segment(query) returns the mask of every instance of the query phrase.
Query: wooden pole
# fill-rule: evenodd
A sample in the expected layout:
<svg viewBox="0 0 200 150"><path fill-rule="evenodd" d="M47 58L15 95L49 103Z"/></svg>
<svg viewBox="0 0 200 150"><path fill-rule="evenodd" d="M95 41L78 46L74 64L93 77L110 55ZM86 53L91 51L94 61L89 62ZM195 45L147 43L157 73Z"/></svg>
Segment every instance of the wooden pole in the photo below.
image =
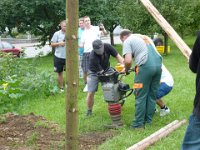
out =
<svg viewBox="0 0 200 150"><path fill-rule="evenodd" d="M127 149L128 150L143 150L147 148L149 146L153 144L162 138L165 137L179 127L185 123L186 123L186 120L183 120L181 121L176 120L166 126L162 128L156 132L152 134L148 137L137 143Z"/></svg>
<svg viewBox="0 0 200 150"><path fill-rule="evenodd" d="M153 5L149 0L140 0L141 2L149 12L154 18L157 22L168 35L171 39L177 46L181 51L186 58L189 59L190 53L191 55L191 50L187 45L176 32L171 26L164 18L159 12Z"/></svg>
<svg viewBox="0 0 200 150"><path fill-rule="evenodd" d="M67 83L66 81L67 86L66 95L66 140L65 149L68 150L78 150L78 102L77 97L79 80L78 65L78 41L77 37L78 25L78 7L79 5L78 0L66 0L66 21L68 18L68 22L66 28L66 75Z"/></svg>

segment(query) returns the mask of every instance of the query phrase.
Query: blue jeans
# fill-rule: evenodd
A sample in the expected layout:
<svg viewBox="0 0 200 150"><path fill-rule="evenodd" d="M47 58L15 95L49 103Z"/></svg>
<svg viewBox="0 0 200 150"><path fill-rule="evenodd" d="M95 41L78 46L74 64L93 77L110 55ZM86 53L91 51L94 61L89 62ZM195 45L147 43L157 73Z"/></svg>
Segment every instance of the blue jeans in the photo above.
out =
<svg viewBox="0 0 200 150"><path fill-rule="evenodd" d="M189 124L186 130L184 138L182 143L181 150L199 150L200 148L200 118L197 117L193 114L192 114L189 119Z"/></svg>
<svg viewBox="0 0 200 150"><path fill-rule="evenodd" d="M160 85L156 95L156 98L159 99L163 97L169 93L172 89L173 88L169 86L165 83L164 82L160 83Z"/></svg>

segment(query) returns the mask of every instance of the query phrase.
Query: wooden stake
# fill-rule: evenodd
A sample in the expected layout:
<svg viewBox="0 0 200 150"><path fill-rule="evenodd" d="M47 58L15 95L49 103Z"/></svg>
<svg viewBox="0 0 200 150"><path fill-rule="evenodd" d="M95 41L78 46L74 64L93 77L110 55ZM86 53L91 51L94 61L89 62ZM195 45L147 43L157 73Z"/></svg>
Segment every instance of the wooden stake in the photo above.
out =
<svg viewBox="0 0 200 150"><path fill-rule="evenodd" d="M191 50L187 45L176 32L171 26L159 12L153 5L149 0L140 0L141 2L149 12L154 18L157 22L168 35L171 39L177 46L181 51L185 57L189 60L189 57L191 53Z"/></svg>
<svg viewBox="0 0 200 150"><path fill-rule="evenodd" d="M79 82L78 61L78 50L77 52L78 46L77 34L78 28L78 22L79 16L78 18L79 6L79 1L77 0L66 0L66 20L68 20L68 23L66 23L66 75L66 85L67 83L66 90L66 99L65 97L66 105L66 121L65 146L65 150L77 150L79 149L78 140L78 111L78 92Z"/></svg>
<svg viewBox="0 0 200 150"><path fill-rule="evenodd" d="M166 126L162 128L156 132L152 134L148 137L137 143L127 149L128 150L143 150L147 148L149 146L153 144L162 138L167 136L168 134L172 132L179 127L185 123L186 123L186 120L183 120L181 121L176 120Z"/></svg>

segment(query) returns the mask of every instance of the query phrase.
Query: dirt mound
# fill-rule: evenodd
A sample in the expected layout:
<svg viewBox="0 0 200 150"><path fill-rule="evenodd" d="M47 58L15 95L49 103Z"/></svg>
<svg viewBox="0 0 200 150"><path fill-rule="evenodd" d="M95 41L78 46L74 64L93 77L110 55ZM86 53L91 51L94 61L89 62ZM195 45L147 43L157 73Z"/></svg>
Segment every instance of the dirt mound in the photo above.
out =
<svg viewBox="0 0 200 150"><path fill-rule="evenodd" d="M34 149L41 150L45 150L49 149L54 150L63 150L64 148L65 140L65 134L60 131L58 125L50 122L45 119L44 117L40 116L35 116L34 114L30 114L25 116L21 116L12 114L6 114L1 116L0 117L0 150L36 150ZM111 131L107 131L109 132L101 133L90 133L82 135L79 138L79 146L81 150L88 150L92 148L96 147L101 144L108 138L114 137L114 133Z"/></svg>

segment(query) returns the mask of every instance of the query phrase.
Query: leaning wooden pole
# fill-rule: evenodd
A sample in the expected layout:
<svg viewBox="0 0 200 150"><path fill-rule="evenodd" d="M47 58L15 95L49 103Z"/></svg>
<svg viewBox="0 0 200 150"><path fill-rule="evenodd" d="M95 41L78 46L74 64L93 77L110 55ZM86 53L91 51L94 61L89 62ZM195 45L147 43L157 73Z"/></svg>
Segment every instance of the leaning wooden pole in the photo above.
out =
<svg viewBox="0 0 200 150"><path fill-rule="evenodd" d="M156 132L152 134L148 137L137 143L127 149L128 150L144 150L149 146L160 140L161 138L165 137L172 132L185 123L186 123L186 120L183 120L181 121L176 120L166 126L162 128Z"/></svg>
<svg viewBox="0 0 200 150"><path fill-rule="evenodd" d="M176 32L171 26L159 12L153 5L149 0L140 0L141 2L149 12L154 18L157 22L168 35L171 39L177 46L181 51L186 58L189 59L190 53L191 55L191 50L187 45Z"/></svg>
<svg viewBox="0 0 200 150"><path fill-rule="evenodd" d="M77 38L78 22L78 9L79 1L77 0L66 0L66 19L68 19L68 22L66 28L66 77L67 81L66 96L66 140L65 149L68 150L78 150L78 101L77 99L79 75L78 70L78 42Z"/></svg>

